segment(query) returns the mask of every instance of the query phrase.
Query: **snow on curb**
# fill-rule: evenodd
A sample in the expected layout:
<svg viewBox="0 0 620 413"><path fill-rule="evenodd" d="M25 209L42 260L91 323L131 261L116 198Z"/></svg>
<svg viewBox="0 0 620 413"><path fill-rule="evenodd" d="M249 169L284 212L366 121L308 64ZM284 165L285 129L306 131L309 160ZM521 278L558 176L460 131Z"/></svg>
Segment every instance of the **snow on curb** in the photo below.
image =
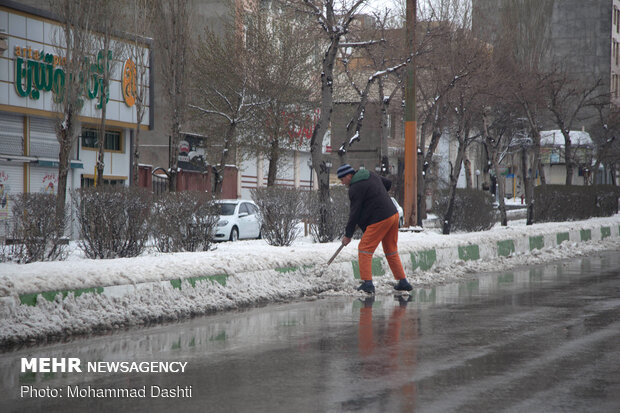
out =
<svg viewBox="0 0 620 413"><path fill-rule="evenodd" d="M354 248L343 254L318 278L331 249L317 246L308 251L289 249L270 253L266 259L259 259L260 251L235 254L186 253L163 257L153 256L114 261L116 266L104 261L86 260L78 266L68 262L38 263L19 274L18 269L25 266L0 267L14 272L0 276L0 345L68 334L80 334L155 321L174 320L190 316L263 303L334 294L354 294L360 272ZM605 249L620 249L620 216L559 224L544 224L528 227L509 227L487 232L465 234L419 241L420 237L409 239L401 237L399 254L411 282L415 285L429 285L461 279L474 272L493 271L591 253ZM373 273L378 294L389 293L393 281L385 258L379 252L373 260ZM177 271L170 272L170 259Z"/></svg>

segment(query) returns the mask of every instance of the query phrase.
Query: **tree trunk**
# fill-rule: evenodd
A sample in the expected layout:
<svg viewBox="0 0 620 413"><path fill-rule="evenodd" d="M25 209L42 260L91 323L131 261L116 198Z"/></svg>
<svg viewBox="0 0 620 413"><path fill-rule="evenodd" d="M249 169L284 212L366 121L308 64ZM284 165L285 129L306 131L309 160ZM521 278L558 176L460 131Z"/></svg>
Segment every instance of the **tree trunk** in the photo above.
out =
<svg viewBox="0 0 620 413"><path fill-rule="evenodd" d="M531 225L530 217L529 202L529 189L531 185L530 179L528 171L529 167L528 166L528 151L526 147L523 147L521 153L521 164L522 180L524 187L522 196L525 196L527 208L527 225Z"/></svg>
<svg viewBox="0 0 620 413"><path fill-rule="evenodd" d="M66 197L68 177L70 159L71 145L72 140L69 134L72 129L71 125L68 129L63 129L60 133L62 142L61 143L59 153L59 159L58 182L56 198L55 213L55 224L56 236L59 238L64 235L65 226L66 204Z"/></svg>
<svg viewBox="0 0 620 413"><path fill-rule="evenodd" d="M503 226L507 226L507 216L505 202L505 180L501 179L499 175L499 166L498 155L493 148L491 157L494 171L495 171L497 184L498 185L497 189L498 193L500 218L501 224Z"/></svg>
<svg viewBox="0 0 620 413"><path fill-rule="evenodd" d="M223 182L223 174L229 157L229 153L232 145L232 140L234 136L236 128L236 123L231 123L228 128L225 136L224 147L221 154L219 165L214 171L213 194L214 197L219 198L221 197L221 193Z"/></svg>
<svg viewBox="0 0 620 413"><path fill-rule="evenodd" d="M102 103L101 114L101 119L98 137L98 149L96 165L96 169L95 186L103 185L103 177L105 164L104 161L104 147L106 135L105 131L107 106L105 103ZM102 90L101 93L105 93ZM101 98L104 100L106 98Z"/></svg>
<svg viewBox="0 0 620 413"><path fill-rule="evenodd" d="M132 186L139 187L139 156L140 158L139 149L139 144L140 124L141 122L139 121L135 129L134 136L134 146L132 156L133 158L132 163L133 167L132 174Z"/></svg>
<svg viewBox="0 0 620 413"><path fill-rule="evenodd" d="M178 121L175 120L173 123L171 139L169 151L169 162L168 179L169 177L168 186L169 192L177 192L178 159L178 148L180 140L179 125Z"/></svg>
<svg viewBox="0 0 620 413"><path fill-rule="evenodd" d="M440 130L434 129L432 133L431 140L427 150L425 154L421 155L421 159L418 160L418 192L421 199L419 202L419 207L422 206L422 209L418 208L418 227L423 225L422 219L426 218L426 207L425 203L426 185L426 181L429 175L429 170L431 166L434 153L438 145L441 134Z"/></svg>
<svg viewBox="0 0 620 413"><path fill-rule="evenodd" d="M565 140L565 155L566 175L566 179L565 184L568 186L572 185L572 182L574 167L572 148L572 143L570 140L570 133L567 131L561 130Z"/></svg>
<svg viewBox="0 0 620 413"><path fill-rule="evenodd" d="M321 76L321 113L311 139L311 154L312 164L317 176L320 206L319 242L326 242L332 241L327 239L331 231L327 230L329 211L326 209L330 207L329 198L329 179L328 170L323 159L322 148L322 142L330 124L333 106L333 71L335 59L338 50L339 42L339 38L333 40L324 57L322 65L323 70Z"/></svg>
<svg viewBox="0 0 620 413"><path fill-rule="evenodd" d="M471 190L473 186L472 179L471 161L467 158L465 158L463 163L464 163L465 174L466 182L466 188Z"/></svg>
<svg viewBox="0 0 620 413"><path fill-rule="evenodd" d="M451 225L452 217L454 210L454 206L456 195L456 189L458 181L458 178L463 161L465 149L464 143L459 140L459 146L455 163L453 170L450 176L450 183L449 202L447 211L444 216L443 229L442 233L446 235L450 234Z"/></svg>
<svg viewBox="0 0 620 413"><path fill-rule="evenodd" d="M546 185L546 177L544 169L544 165L543 165L541 160L539 157L538 168L538 172L540 177L541 185Z"/></svg>
<svg viewBox="0 0 620 413"><path fill-rule="evenodd" d="M416 225L422 228L423 224L423 220L427 218L426 207L425 191L423 167L423 155L420 150L417 154L418 157L417 162L417 199L418 205L417 212L417 221Z"/></svg>
<svg viewBox="0 0 620 413"><path fill-rule="evenodd" d="M98 153L96 165L97 169L95 184L99 185L103 184L104 167L105 167L104 153L106 136L106 128L107 106L108 96L109 90L110 64L109 60L112 53L109 49L110 45L109 33L106 33L105 44L104 42L103 50L99 52L98 58L98 69L102 76L100 84L99 95L99 104L101 111L101 121L99 130L98 149ZM99 62L99 57L103 57L103 63Z"/></svg>
<svg viewBox="0 0 620 413"><path fill-rule="evenodd" d="M267 186L269 187L274 186L277 178L277 165L280 156L280 152L279 143L277 139L273 139L271 143L270 151Z"/></svg>
<svg viewBox="0 0 620 413"><path fill-rule="evenodd" d="M531 172L528 176L528 185L526 187L527 213L527 220L526 225L532 225L534 222L535 205L534 200L534 195L535 181L540 160L540 132L536 129L532 134L533 141L532 152Z"/></svg>

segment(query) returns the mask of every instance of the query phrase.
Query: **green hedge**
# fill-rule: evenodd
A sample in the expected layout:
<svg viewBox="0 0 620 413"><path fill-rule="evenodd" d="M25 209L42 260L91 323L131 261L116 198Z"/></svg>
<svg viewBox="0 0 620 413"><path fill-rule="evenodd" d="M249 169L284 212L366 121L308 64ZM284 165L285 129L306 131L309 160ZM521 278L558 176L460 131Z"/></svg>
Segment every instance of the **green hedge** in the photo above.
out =
<svg viewBox="0 0 620 413"><path fill-rule="evenodd" d="M558 222L570 220L580 220L597 217L611 216L618 212L618 199L620 195L620 188L615 186L607 185L584 186L545 185L534 188L534 222Z"/></svg>

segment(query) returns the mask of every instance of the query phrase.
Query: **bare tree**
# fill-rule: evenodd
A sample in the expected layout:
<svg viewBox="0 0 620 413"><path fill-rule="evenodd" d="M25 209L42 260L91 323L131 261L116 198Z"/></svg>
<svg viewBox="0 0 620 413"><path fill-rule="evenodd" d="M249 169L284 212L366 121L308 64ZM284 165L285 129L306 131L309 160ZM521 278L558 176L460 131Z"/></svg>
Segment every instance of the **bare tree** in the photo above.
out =
<svg viewBox="0 0 620 413"><path fill-rule="evenodd" d="M488 68L490 64L490 54L486 46L473 37L470 31L459 29L454 32L454 39L448 46L451 52L446 64L451 77L463 76L462 80L447 95L448 106L452 112L453 123L452 128L453 136L458 145L455 161L451 166L448 209L444 215L443 234L449 234L450 230L458 179L463 163L466 158L466 151L469 145L481 135L475 128L476 119L482 116L482 101L488 78Z"/></svg>
<svg viewBox="0 0 620 413"><path fill-rule="evenodd" d="M189 53L192 48L192 40L191 33L193 29L192 20L192 2L184 0L155 0L153 5L154 13L153 25L157 48L159 64L159 71L166 101L164 108L165 114L169 123L170 139L169 167L167 172L169 189L173 193L176 189L178 167L178 148L181 136L181 128L186 119L188 107L187 103L189 83Z"/></svg>
<svg viewBox="0 0 620 413"><path fill-rule="evenodd" d="M298 6L313 17L322 31L324 48L320 75L321 84L320 101L320 115L311 138L310 147L313 169L317 172L319 190L320 216L318 228L319 234L330 234L329 226L329 171L326 164L327 159L322 153L322 145L323 139L330 126L333 104L334 80L335 80L334 71L338 51L345 36L349 31L355 15L367 0L358 0L338 2L331 0L320 2L312 0L289 0L289 2ZM327 237L319 236L319 241L324 243L332 240Z"/></svg>
<svg viewBox="0 0 620 413"><path fill-rule="evenodd" d="M103 175L105 166L104 157L104 152L106 137L106 128L107 106L109 99L110 79L116 63L115 60L119 58L122 52L122 43L113 40L113 36L120 24L122 16L124 2L117 0L108 0L97 4L97 29L98 33L95 37L95 46L97 50L96 63L97 70L95 75L97 79L98 88L94 91L98 96L98 102L96 107L101 110L101 118L97 142L98 152L96 164L96 169L95 186L99 183L103 183Z"/></svg>
<svg viewBox="0 0 620 413"><path fill-rule="evenodd" d="M260 106L254 129L263 133L243 145L250 146L265 154L269 160L267 186L273 186L276 180L279 162L283 149L293 149L301 146L303 137L296 134L311 122L315 107L311 102L313 92L316 88L313 61L316 50L315 43L315 31L308 20L297 18L289 8L280 8L277 3L272 3L272 9L260 9L252 22L252 29L248 35L253 46L255 58L254 70L256 78L256 93L265 104Z"/></svg>
<svg viewBox="0 0 620 413"><path fill-rule="evenodd" d="M92 1L60 0L53 0L50 5L57 14L61 29L57 34L56 43L65 45L57 54L66 56L66 62L64 66L64 76L60 82L54 82L53 93L59 115L56 122L56 136L60 146L59 155L58 188L55 211L58 233L64 232L65 202L69 165L72 148L77 140L80 129L79 115L84 101L84 86L81 80L91 67L87 57L92 53L92 23L95 11L95 5Z"/></svg>
<svg viewBox="0 0 620 413"><path fill-rule="evenodd" d="M613 185L617 185L617 175L620 168L620 109L612 105L601 103L596 106L599 121L594 131L593 136L596 147L596 155L594 164L592 166L593 171L592 178L592 183L597 183L601 165L605 165L607 172L611 174L611 180Z"/></svg>
<svg viewBox="0 0 620 413"><path fill-rule="evenodd" d="M207 28L196 50L196 59L193 65L194 93L192 101L189 105L193 112L202 118L207 127L218 142L217 159L214 166L213 194L219 197L222 186L224 168L236 152L242 135L240 129L252 120L258 107L265 104L254 92L255 78L253 54L252 48L247 48L235 27L230 24L221 38L211 30ZM210 145L215 148L214 142Z"/></svg>
<svg viewBox="0 0 620 413"><path fill-rule="evenodd" d="M454 73L448 63L452 49L444 46L453 42L457 33L448 16L440 22L434 22L435 14L431 14L427 19L418 23L425 39L422 44L429 51L424 54L424 59L418 59L416 70L418 82L416 86L418 122L420 126L419 150L421 155L418 191L419 204L418 209L418 225L422 226L422 221L426 209L423 205L426 186L438 176L433 176L433 166L435 154L442 136L452 121L453 112L449 104L448 95L470 76L470 70L466 67L462 67L460 73ZM426 143L430 134L430 142Z"/></svg>
<svg viewBox="0 0 620 413"><path fill-rule="evenodd" d="M543 169L540 164L540 133L541 129L540 116L545 104L539 91L543 89L549 77L542 68L546 64L550 64L549 54L551 38L550 34L551 22L554 0L516 0L502 2L501 21L502 29L498 48L504 55L503 64L509 72L514 73L513 88L511 95L519 106L529 129L530 143L523 148L521 170L525 187L525 195L527 206L527 226L534 223L534 184L536 175L540 174L544 183Z"/></svg>
<svg viewBox="0 0 620 413"><path fill-rule="evenodd" d="M502 105L500 100L499 104L487 106L483 108L482 123L483 140L488 156L488 160L494 174L497 185L495 189L497 192L500 216L500 222L502 226L507 226L507 217L505 201L505 182L500 176L500 165L507 153L514 131L514 124L515 112L510 110L510 107Z"/></svg>
<svg viewBox="0 0 620 413"><path fill-rule="evenodd" d="M381 115L379 127L379 132L383 143L386 137L388 118L388 109L395 96L402 91L403 69L412 62L412 56L407 56L401 46L404 42L404 31L394 32L389 29L389 25L392 21L392 16L389 10L373 14L375 24L349 36L351 40L340 44L340 61L349 84L347 88L354 90L355 94L359 101L355 106L354 112L346 127L344 139L338 151L341 161L344 162L347 149L360 139L361 130L364 124L365 114L368 104L372 101L378 105ZM351 63L355 66L352 70Z"/></svg>
<svg viewBox="0 0 620 413"><path fill-rule="evenodd" d="M134 0L132 4L132 11L130 18L132 22L133 32L130 36L130 39L127 51L128 57L132 60L134 67L126 68L131 72L126 75L134 79L128 83L129 89L124 91L134 102L136 109L136 125L134 131L134 146L132 154L132 184L137 186L139 182L139 164L140 154L139 150L140 138L140 133L147 106L149 89L147 75L148 70L150 66L151 52L145 43L149 40L146 36L151 32L150 24L152 17L152 10L149 6L151 2L150 0Z"/></svg>
<svg viewBox="0 0 620 413"><path fill-rule="evenodd" d="M572 181L575 164L575 155L570 137L570 132L575 127L577 122L581 120L579 116L587 106L591 105L600 97L600 89L602 82L600 78L596 78L591 84L585 85L578 81L563 70L558 68L551 72L550 76L545 85L545 94L547 101L547 106L553 117L555 123L561 132L565 140L564 153L566 168L566 185L572 185Z"/></svg>

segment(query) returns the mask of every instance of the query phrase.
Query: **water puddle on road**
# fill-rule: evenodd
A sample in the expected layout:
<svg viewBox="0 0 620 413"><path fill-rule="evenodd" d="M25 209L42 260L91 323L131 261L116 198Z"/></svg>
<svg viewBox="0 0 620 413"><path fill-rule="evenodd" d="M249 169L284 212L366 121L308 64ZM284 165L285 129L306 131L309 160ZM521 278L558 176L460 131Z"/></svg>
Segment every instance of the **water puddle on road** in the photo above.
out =
<svg viewBox="0 0 620 413"><path fill-rule="evenodd" d="M481 411L500 406L518 411L539 407L580 407L581 396L593 398L605 408L620 404L618 393L619 375L608 366L619 365L620 354L615 345L620 334L617 324L620 317L620 254L616 250L596 256L494 274L485 274L465 282L413 290L411 296L341 297L274 305L195 318L181 322L125 330L97 336L73 338L65 342L14 349L0 354L0 411L109 411L115 409L159 411L349 411ZM80 371L61 371L60 360L77 359ZM33 362L44 371L32 372ZM598 350L599 357L585 348Z"/></svg>

